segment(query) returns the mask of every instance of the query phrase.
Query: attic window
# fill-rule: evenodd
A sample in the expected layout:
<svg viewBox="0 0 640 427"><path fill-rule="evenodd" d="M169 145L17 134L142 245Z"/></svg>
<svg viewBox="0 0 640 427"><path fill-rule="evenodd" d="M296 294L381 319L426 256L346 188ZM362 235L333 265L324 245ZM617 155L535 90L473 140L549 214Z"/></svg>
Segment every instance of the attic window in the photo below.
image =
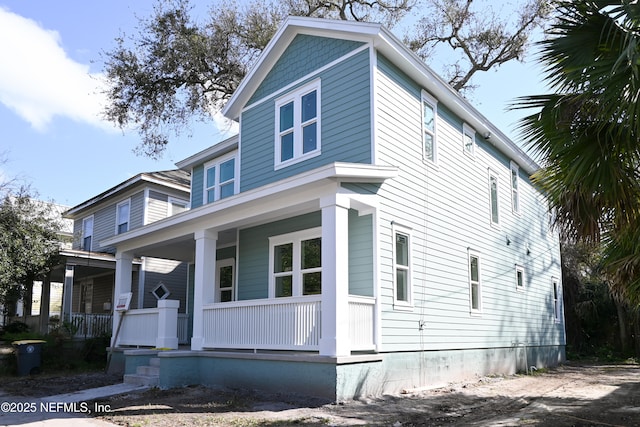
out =
<svg viewBox="0 0 640 427"><path fill-rule="evenodd" d="M167 287L161 282L150 292L156 297L157 300L162 300L167 298L170 294L170 293Z"/></svg>

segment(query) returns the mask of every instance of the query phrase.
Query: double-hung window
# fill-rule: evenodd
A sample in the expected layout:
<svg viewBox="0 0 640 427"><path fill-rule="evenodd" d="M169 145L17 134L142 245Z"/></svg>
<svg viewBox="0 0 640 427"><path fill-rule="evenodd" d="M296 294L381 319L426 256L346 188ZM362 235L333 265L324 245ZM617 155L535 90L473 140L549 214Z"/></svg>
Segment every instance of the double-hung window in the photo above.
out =
<svg viewBox="0 0 640 427"><path fill-rule="evenodd" d="M307 230L276 236L270 238L270 262L271 268L269 293L271 298L321 294L322 269L321 254L321 228L315 228Z"/></svg>
<svg viewBox="0 0 640 427"><path fill-rule="evenodd" d="M561 322L561 314L560 295L560 291L558 279L552 277L553 305L553 317L555 322Z"/></svg>
<svg viewBox="0 0 640 427"><path fill-rule="evenodd" d="M525 275L525 270L523 266L517 265L516 266L516 289L520 291L524 291Z"/></svg>
<svg viewBox="0 0 640 427"><path fill-rule="evenodd" d="M235 155L230 156L226 156L205 164L205 189L204 200L209 203L234 195L237 191L237 163Z"/></svg>
<svg viewBox="0 0 640 427"><path fill-rule="evenodd" d="M510 172L511 176L511 182L512 204L512 211L517 214L520 213L520 204L519 181L519 169L516 163L511 162Z"/></svg>
<svg viewBox="0 0 640 427"><path fill-rule="evenodd" d="M394 224L393 229L393 257L394 279L394 303L397 307L408 306L412 305L411 268L411 230Z"/></svg>
<svg viewBox="0 0 640 427"><path fill-rule="evenodd" d="M489 185L490 207L490 217L492 225L499 225L499 201L498 197L499 195L498 180L498 176L493 171L489 170Z"/></svg>
<svg viewBox="0 0 640 427"><path fill-rule="evenodd" d="M170 197L168 199L168 216L172 216L182 212L187 211L189 203L187 201Z"/></svg>
<svg viewBox="0 0 640 427"><path fill-rule="evenodd" d="M82 250L88 251L92 251L92 245L93 229L94 217L93 215L83 219L82 226Z"/></svg>
<svg viewBox="0 0 640 427"><path fill-rule="evenodd" d="M436 117L437 115L437 100L425 92L423 90L422 95L421 109L422 107L422 128L423 150L423 158L433 163L437 161Z"/></svg>
<svg viewBox="0 0 640 427"><path fill-rule="evenodd" d="M124 201L117 204L116 211L116 234L120 234L129 231L130 211L130 199Z"/></svg>
<svg viewBox="0 0 640 427"><path fill-rule="evenodd" d="M321 154L320 135L320 81L317 80L298 89L278 99L275 104L276 114L275 169Z"/></svg>
<svg viewBox="0 0 640 427"><path fill-rule="evenodd" d="M480 258L479 254L469 251L468 258L469 289L470 299L470 309L471 313L480 313L482 309L482 300L481 281L480 277L481 271Z"/></svg>

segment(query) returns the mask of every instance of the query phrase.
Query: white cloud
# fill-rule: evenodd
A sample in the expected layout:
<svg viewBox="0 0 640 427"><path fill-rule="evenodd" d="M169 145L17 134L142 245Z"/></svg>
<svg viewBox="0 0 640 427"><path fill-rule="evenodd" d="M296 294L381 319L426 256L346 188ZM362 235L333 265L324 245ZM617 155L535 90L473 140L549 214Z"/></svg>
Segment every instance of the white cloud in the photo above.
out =
<svg viewBox="0 0 640 427"><path fill-rule="evenodd" d="M89 65L78 63L68 57L61 45L60 35L55 31L44 29L34 21L8 11L0 6L0 86L0 102L12 110L38 130L43 131L55 116L62 116L107 129L112 127L100 119L99 115L105 98L100 92L100 74L90 74Z"/></svg>

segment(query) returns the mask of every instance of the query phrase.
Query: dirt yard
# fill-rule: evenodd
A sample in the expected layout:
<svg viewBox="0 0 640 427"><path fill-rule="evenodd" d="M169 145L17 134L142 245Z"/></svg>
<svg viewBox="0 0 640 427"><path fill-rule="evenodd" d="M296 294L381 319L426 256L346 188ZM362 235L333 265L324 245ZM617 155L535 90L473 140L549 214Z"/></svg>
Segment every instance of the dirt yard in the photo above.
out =
<svg viewBox="0 0 640 427"><path fill-rule="evenodd" d="M444 388L408 391L401 395L334 404L284 395L267 395L244 391L215 390L203 387L190 387L168 390L153 389L143 393L120 396L98 402L110 405L111 412L94 415L110 422L125 426L316 426L373 425L398 427L419 426L640 426L640 366L634 364L622 365L585 364L569 363L556 369L527 375L503 377L485 377L462 383L453 383ZM58 379L57 393L69 392L65 388L87 387L92 381L86 374L78 381ZM56 380L42 377L40 384L51 394ZM42 396L35 383L21 395ZM2 384L0 388L13 394L19 390L10 384ZM94 374L96 383L114 381L99 374Z"/></svg>

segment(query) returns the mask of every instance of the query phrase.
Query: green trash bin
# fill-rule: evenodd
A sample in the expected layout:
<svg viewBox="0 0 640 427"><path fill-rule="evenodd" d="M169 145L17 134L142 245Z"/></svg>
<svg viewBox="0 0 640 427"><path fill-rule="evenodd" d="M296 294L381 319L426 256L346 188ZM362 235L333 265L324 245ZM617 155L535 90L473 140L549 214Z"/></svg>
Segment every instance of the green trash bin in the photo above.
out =
<svg viewBox="0 0 640 427"><path fill-rule="evenodd" d="M19 376L23 376L40 373L41 365L42 344L47 341L41 340L20 340L12 342L12 343L16 350L15 352L17 357L17 372Z"/></svg>

